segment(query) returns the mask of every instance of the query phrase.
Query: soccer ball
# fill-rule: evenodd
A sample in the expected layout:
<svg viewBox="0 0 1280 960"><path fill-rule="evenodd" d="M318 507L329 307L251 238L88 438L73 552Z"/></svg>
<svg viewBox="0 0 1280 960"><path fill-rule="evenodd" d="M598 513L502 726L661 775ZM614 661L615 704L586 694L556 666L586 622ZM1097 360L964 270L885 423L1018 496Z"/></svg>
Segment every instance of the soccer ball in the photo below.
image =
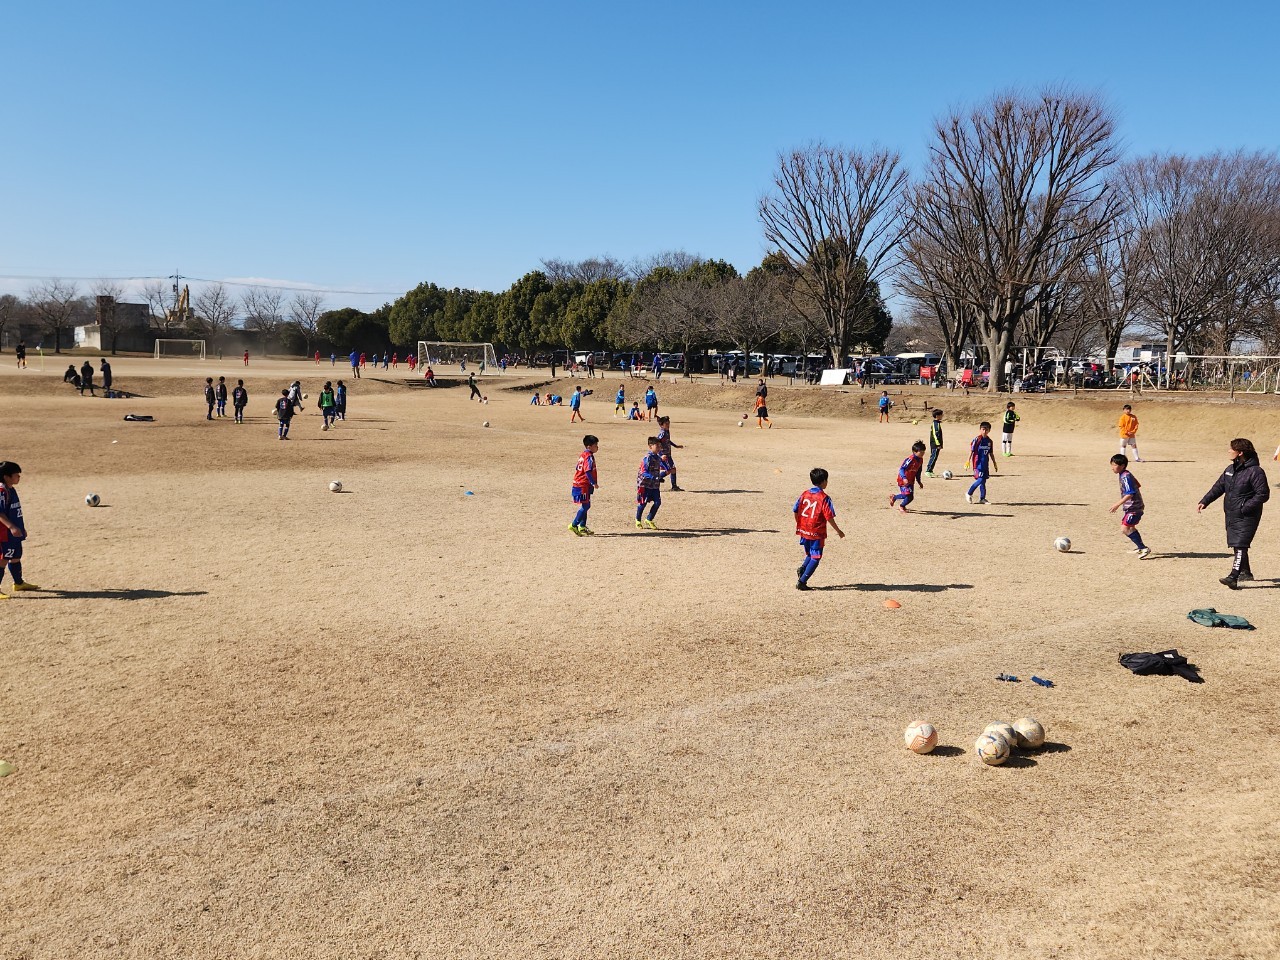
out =
<svg viewBox="0 0 1280 960"><path fill-rule="evenodd" d="M1071 542L1069 538L1065 537L1059 537L1054 542L1055 549L1060 552L1068 552L1071 547Z"/></svg>
<svg viewBox="0 0 1280 960"><path fill-rule="evenodd" d="M1018 741L1017 735L1013 726L1007 722L999 721L995 721L988 724L983 731L984 735L1003 737L1011 747L1016 746Z"/></svg>
<svg viewBox="0 0 1280 960"><path fill-rule="evenodd" d="M943 473L943 479L950 480L954 478L954 474L949 470L945 470Z"/></svg>
<svg viewBox="0 0 1280 960"><path fill-rule="evenodd" d="M912 425L918 425L920 421L917 419L913 419L912 421Z"/></svg>
<svg viewBox="0 0 1280 960"><path fill-rule="evenodd" d="M932 751L937 743L937 731L933 725L924 721L912 721L905 730L904 738L907 748L918 754L926 754Z"/></svg>
<svg viewBox="0 0 1280 960"><path fill-rule="evenodd" d="M305 392L301 394L301 398L305 400L306 399L308 399L309 395Z"/></svg>
<svg viewBox="0 0 1280 960"><path fill-rule="evenodd" d="M742 426L743 428L745 420L746 418L744 414L743 420L739 420L736 425L741 428Z"/></svg>
<svg viewBox="0 0 1280 960"><path fill-rule="evenodd" d="M85 504L90 507L95 507L99 506L101 501L99 495L95 493L91 493L85 496Z"/></svg>
<svg viewBox="0 0 1280 960"><path fill-rule="evenodd" d="M1043 746L1045 739L1045 731L1042 725L1035 718L1025 717L1016 721L1013 725L1019 746L1026 749L1035 749Z"/></svg>
<svg viewBox="0 0 1280 960"><path fill-rule="evenodd" d="M341 492L343 488L342 482L338 480L335 480L329 483L329 491L336 493Z"/></svg>
<svg viewBox="0 0 1280 960"><path fill-rule="evenodd" d="M1004 763L1009 757L1011 752L1009 743L1003 736L984 734L976 740L974 747L975 755L986 765L997 766Z"/></svg>
<svg viewBox="0 0 1280 960"><path fill-rule="evenodd" d="M490 421L484 421L483 423L483 427L487 429L490 425Z"/></svg>
<svg viewBox="0 0 1280 960"><path fill-rule="evenodd" d="M328 431L330 428L328 423L324 423L322 426L322 431Z"/></svg>
<svg viewBox="0 0 1280 960"><path fill-rule="evenodd" d="M484 404L488 404L488 400L487 396L482 396L482 403Z"/></svg>

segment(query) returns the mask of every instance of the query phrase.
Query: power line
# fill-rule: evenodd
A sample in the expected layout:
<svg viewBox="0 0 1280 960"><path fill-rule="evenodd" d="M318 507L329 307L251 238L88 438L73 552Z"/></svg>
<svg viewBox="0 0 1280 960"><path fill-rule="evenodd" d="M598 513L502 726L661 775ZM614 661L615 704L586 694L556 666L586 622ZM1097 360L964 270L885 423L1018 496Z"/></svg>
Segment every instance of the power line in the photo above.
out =
<svg viewBox="0 0 1280 960"><path fill-rule="evenodd" d="M349 295L372 296L402 296L405 291L350 290L312 286L300 286L285 284L253 283L251 282L190 277L181 277L192 282L215 283L237 287ZM123 276L119 277L97 276L86 276L18 275L0 274L0 280L62 280L84 282L109 281L133 281L172 280L174 275L160 276Z"/></svg>

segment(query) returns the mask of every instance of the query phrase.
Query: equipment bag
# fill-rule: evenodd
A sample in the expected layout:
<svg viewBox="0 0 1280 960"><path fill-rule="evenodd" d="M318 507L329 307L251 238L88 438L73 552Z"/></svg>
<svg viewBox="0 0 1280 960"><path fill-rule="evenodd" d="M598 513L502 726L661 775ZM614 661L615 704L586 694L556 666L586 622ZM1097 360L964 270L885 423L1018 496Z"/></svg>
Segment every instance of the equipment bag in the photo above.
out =
<svg viewBox="0 0 1280 960"><path fill-rule="evenodd" d="M1245 618L1233 615L1219 613L1213 608L1196 609L1188 613L1187 617L1195 622L1205 626L1253 630L1254 626Z"/></svg>
<svg viewBox="0 0 1280 960"><path fill-rule="evenodd" d="M1196 667L1188 662L1175 648L1157 653L1145 652L1121 654L1118 659L1120 664L1139 676L1160 675L1176 675L1181 676L1191 682L1200 683L1204 682Z"/></svg>

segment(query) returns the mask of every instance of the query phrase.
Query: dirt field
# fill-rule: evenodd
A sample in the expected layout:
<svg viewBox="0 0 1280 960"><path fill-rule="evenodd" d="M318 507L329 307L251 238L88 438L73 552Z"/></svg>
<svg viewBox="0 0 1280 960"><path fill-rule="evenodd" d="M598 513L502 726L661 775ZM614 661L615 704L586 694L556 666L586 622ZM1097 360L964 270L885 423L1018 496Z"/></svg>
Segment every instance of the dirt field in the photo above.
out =
<svg viewBox="0 0 1280 960"><path fill-rule="evenodd" d="M83 399L57 381L67 361L19 373L0 355L0 457L23 465L27 577L47 589L3 601L0 754L17 772L0 780L0 956L7 958L445 957L1273 958L1280 954L1280 845L1276 625L1280 607L1280 504L1273 504L1254 547L1255 584L1233 594L1216 582L1229 568L1219 505L1197 518L1193 506L1227 463L1226 441L1249 435L1268 459L1280 435L1280 410L1261 401L1140 400L1144 534L1155 555L1138 562L1107 509L1119 496L1108 466L1122 394L1096 399L1017 397L1023 420L985 507L964 504L965 480L929 481L907 517L886 509L897 466L927 422L879 425L859 395L772 386L773 429L735 428L755 383L662 386L663 409L673 415L682 493L665 494L657 533L633 529L634 476L650 427L611 419L616 377L595 385L586 427L602 438L592 539L571 536L569 482L584 430L564 410L529 407L527 390L487 377L488 406L467 402L465 389L410 389L390 373L352 383L348 422L325 434L313 407L294 422L293 441L277 441L270 399L297 374L315 399L328 365L122 360L113 366L130 400ZM832 539L810 594L796 592L792 505L813 465L825 465L845 540ZM987 722L1029 715L1048 726L1050 748L995 769L978 764L969 748ZM996 419L1005 399L929 394L948 413L942 466L959 472L977 417ZM205 373L250 377L250 423L205 422L200 390ZM1135 677L1115 663L1118 653L1171 647L1188 654L1208 682ZM915 717L936 723L944 747L924 758L902 748L901 729ZM1211 631L1184 618L1205 605L1249 617L1257 631ZM127 411L155 415L153 424L122 422Z"/></svg>

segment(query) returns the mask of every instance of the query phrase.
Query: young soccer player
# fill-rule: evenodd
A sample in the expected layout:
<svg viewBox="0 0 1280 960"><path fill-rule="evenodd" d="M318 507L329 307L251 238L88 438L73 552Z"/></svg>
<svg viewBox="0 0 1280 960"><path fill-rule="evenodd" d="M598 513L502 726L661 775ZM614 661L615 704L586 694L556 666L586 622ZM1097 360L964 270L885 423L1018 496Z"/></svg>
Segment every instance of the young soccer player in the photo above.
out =
<svg viewBox="0 0 1280 960"><path fill-rule="evenodd" d="M796 531L806 558L797 569L796 589L806 591L810 589L808 583L822 559L828 523L842 539L845 535L835 521L835 512L831 499L825 493L829 477L828 471L822 468L815 468L810 471L811 488L801 494L793 506L793 513L796 519Z"/></svg>
<svg viewBox="0 0 1280 960"><path fill-rule="evenodd" d="M669 416L662 416L657 419L660 427L658 434L661 451L666 468L671 480L671 491L676 492L683 492L683 488L678 486L676 466L671 452L672 448L683 449L683 445L675 443L671 437Z"/></svg>
<svg viewBox="0 0 1280 960"><path fill-rule="evenodd" d="M644 396L646 411L646 419L651 421L656 419L658 412L658 398L654 386L649 386Z"/></svg>
<svg viewBox="0 0 1280 960"><path fill-rule="evenodd" d="M0 581L2 581L6 566L11 570L14 582L13 591L34 591L40 589L37 585L24 581L22 570L23 542L27 535L22 509L16 488L21 479L21 468L16 462L6 461L0 464ZM7 599L9 595L0 591L0 599Z"/></svg>
<svg viewBox="0 0 1280 960"><path fill-rule="evenodd" d="M569 405L571 410L571 415L570 422L581 421L586 421L581 412L581 407L584 394L583 393L581 386L575 386L574 392L570 397Z"/></svg>
<svg viewBox="0 0 1280 960"><path fill-rule="evenodd" d="M920 476L923 463L924 443L918 440L913 443L910 455L901 463L897 478L899 493L889 496L889 506L905 514L906 508L914 498L914 489L917 483L923 490L923 481Z"/></svg>
<svg viewBox="0 0 1280 960"><path fill-rule="evenodd" d="M661 504L661 483L667 472L660 451L660 441L656 436L652 436L647 439L648 450L639 467L637 478L637 504L635 522L637 528L657 529L654 519ZM647 518L642 521L642 515L646 504L651 504Z"/></svg>
<svg viewBox="0 0 1280 960"><path fill-rule="evenodd" d="M243 420L244 410L247 405L248 397L248 393L244 385L244 381L240 378L232 392L232 400L234 416L234 422L242 424Z"/></svg>
<svg viewBox="0 0 1280 960"><path fill-rule="evenodd" d="M758 428L763 429L765 424L771 429L772 425L768 412L765 395L757 394L755 398L755 405L754 414L758 422Z"/></svg>
<svg viewBox="0 0 1280 960"><path fill-rule="evenodd" d="M625 398L625 386L620 386L615 396L615 418L620 412L626 417Z"/></svg>
<svg viewBox="0 0 1280 960"><path fill-rule="evenodd" d="M475 378L475 372L469 374L467 383L470 389L470 393L468 399L475 399L483 402L483 396L476 383Z"/></svg>
<svg viewBox="0 0 1280 960"><path fill-rule="evenodd" d="M971 441L969 457L965 465L973 468L974 482L966 494L966 501L973 504L972 495L976 490L979 494L979 504L987 504L986 493L986 483L991 472L998 472L994 459L994 446L990 437L991 423L984 421L979 426L979 434Z"/></svg>
<svg viewBox="0 0 1280 960"><path fill-rule="evenodd" d="M228 394L225 377L221 375L215 388L216 406L217 416L223 419L226 415L225 411Z"/></svg>
<svg viewBox="0 0 1280 960"><path fill-rule="evenodd" d="M323 420L322 430L327 432L336 421L336 400L331 382L326 381L318 398L318 404Z"/></svg>
<svg viewBox="0 0 1280 960"><path fill-rule="evenodd" d="M275 408L276 416L279 422L278 434L279 440L287 440L291 421L294 415L295 408L290 398L290 390L282 389L281 397L276 401Z"/></svg>
<svg viewBox="0 0 1280 960"><path fill-rule="evenodd" d="M599 448L599 441L596 436L588 434L583 439L583 449L576 466L572 484L572 500L579 507L568 529L577 536L589 536L595 533L586 526L587 515L591 505L591 495L598 486L598 480L595 456Z"/></svg>
<svg viewBox="0 0 1280 960"><path fill-rule="evenodd" d="M1118 427L1120 438L1120 454L1125 454L1127 448L1132 448L1135 462L1144 462L1139 454L1136 437L1139 425L1138 419L1132 412L1132 407L1127 404L1122 407L1122 413L1118 421Z"/></svg>
<svg viewBox="0 0 1280 960"><path fill-rule="evenodd" d="M335 392L335 403L334 410L336 419L345 421L345 417L347 404L347 388L343 380L338 380Z"/></svg>
<svg viewBox="0 0 1280 960"><path fill-rule="evenodd" d="M878 401L879 417L878 422L889 423L889 412L892 406L892 402L887 392L882 390L882 394Z"/></svg>
<svg viewBox="0 0 1280 960"><path fill-rule="evenodd" d="M216 392L213 385L213 381L211 377L207 377L204 392L204 398L207 405L207 411L206 420L213 420L213 413L216 402Z"/></svg>
<svg viewBox="0 0 1280 960"><path fill-rule="evenodd" d="M639 408L639 401L633 401L632 407L628 415L628 420L639 421L644 419L643 415Z"/></svg>
<svg viewBox="0 0 1280 960"><path fill-rule="evenodd" d="M1015 403L1008 402L1003 416L1002 431L1002 453L1007 458L1013 456L1012 449L1013 436L1016 423L1021 419L1015 411Z"/></svg>
<svg viewBox="0 0 1280 960"><path fill-rule="evenodd" d="M1150 555L1150 549L1145 545L1137 527L1143 515L1144 503L1140 490L1141 485L1128 470L1128 459L1122 454L1116 454L1110 460L1112 472L1118 476L1121 496L1120 500L1109 509L1112 514L1124 507L1121 522L1122 533L1133 543L1139 559L1144 559Z"/></svg>
<svg viewBox="0 0 1280 960"><path fill-rule="evenodd" d="M935 408L932 412L932 421L930 431L930 456L926 467L925 476L931 478L935 477L933 471L940 452L943 448L943 432L942 423L943 411Z"/></svg>

